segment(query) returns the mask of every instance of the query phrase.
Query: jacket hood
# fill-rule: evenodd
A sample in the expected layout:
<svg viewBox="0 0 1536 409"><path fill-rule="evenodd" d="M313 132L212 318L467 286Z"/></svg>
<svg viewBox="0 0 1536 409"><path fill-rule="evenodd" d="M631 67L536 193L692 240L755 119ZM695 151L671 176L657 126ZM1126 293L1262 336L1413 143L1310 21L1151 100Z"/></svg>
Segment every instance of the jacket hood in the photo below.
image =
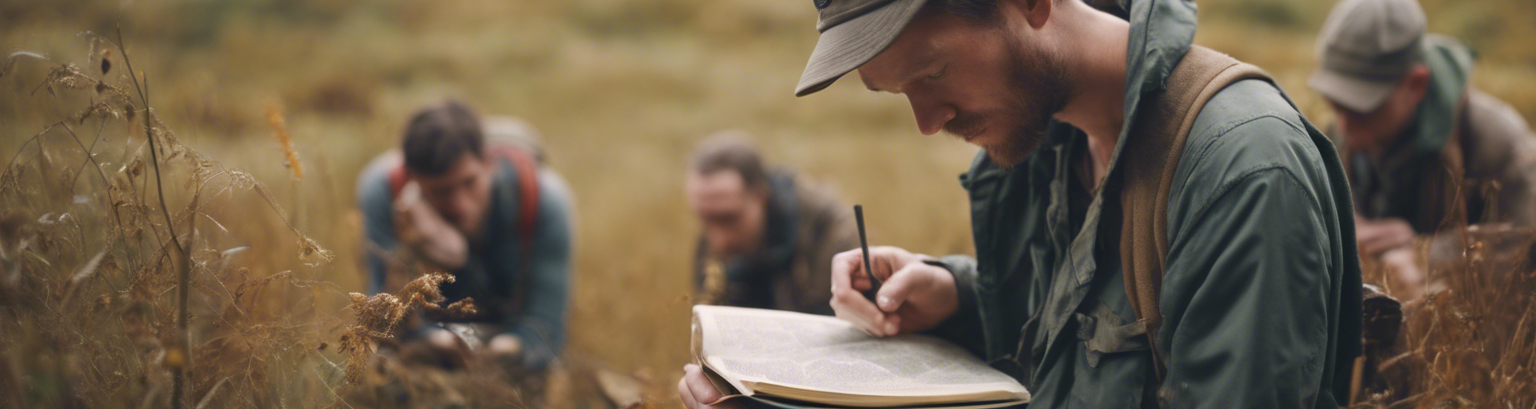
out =
<svg viewBox="0 0 1536 409"><path fill-rule="evenodd" d="M1430 83L1423 100L1417 108L1418 125L1411 128L1407 137L1421 152L1437 152L1443 147L1457 125L1459 112L1467 91L1475 55L1469 47L1452 38L1433 34L1425 35L1421 51L1423 62L1430 71Z"/></svg>
<svg viewBox="0 0 1536 409"><path fill-rule="evenodd" d="M1111 162L1111 173L1117 164L1132 124L1136 123L1144 102L1150 100L1152 96L1165 90L1168 77L1192 46L1197 24L1195 3L1191 0L1129 0L1129 18L1130 26L1126 60L1126 82L1123 126Z"/></svg>

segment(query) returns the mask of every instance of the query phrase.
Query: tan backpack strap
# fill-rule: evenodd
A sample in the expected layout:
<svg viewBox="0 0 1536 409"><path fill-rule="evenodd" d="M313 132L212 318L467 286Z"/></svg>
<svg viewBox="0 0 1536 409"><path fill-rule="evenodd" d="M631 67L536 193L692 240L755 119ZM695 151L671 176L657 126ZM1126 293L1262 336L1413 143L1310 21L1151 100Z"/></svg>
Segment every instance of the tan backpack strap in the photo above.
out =
<svg viewBox="0 0 1536 409"><path fill-rule="evenodd" d="M1164 93L1156 95L1128 134L1120 171L1122 216L1121 233L1121 255L1125 292L1139 320L1145 324L1158 379L1162 379L1166 371L1166 365L1157 344L1162 317L1159 311L1160 293L1167 252L1167 213L1170 191L1188 133L1206 102L1221 89L1240 80L1269 78L1262 70L1205 47L1193 46L1169 76Z"/></svg>

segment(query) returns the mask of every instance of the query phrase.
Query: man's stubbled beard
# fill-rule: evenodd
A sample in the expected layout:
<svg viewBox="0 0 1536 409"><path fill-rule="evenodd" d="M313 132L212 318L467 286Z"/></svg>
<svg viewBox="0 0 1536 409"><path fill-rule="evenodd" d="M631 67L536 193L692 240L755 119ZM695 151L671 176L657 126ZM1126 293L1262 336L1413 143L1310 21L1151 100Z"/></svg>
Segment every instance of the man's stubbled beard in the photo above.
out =
<svg viewBox="0 0 1536 409"><path fill-rule="evenodd" d="M1036 151L1042 143L1052 117L1066 105L1071 89L1066 77L1064 65L1059 57L1037 47L1025 46L1015 37L1004 33L1008 56L1007 62L1009 75L1005 82L1008 98L1004 108L990 124L976 112L961 112L944 126L946 132L963 137L972 135L983 127L1000 126L1011 128L1010 134L1001 140L973 141L984 149L994 164L1003 168L1010 168L1021 163Z"/></svg>

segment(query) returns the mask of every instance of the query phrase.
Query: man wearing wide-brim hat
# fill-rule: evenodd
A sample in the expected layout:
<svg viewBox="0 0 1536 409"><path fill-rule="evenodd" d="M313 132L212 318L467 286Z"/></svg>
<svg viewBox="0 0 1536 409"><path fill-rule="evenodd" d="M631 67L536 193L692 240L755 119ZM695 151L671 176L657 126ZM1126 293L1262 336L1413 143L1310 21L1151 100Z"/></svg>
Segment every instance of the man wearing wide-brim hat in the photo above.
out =
<svg viewBox="0 0 1536 409"><path fill-rule="evenodd" d="M1262 71L1214 51L1191 45L1196 23L1193 1L1132 0L1124 10L1128 21L1075 0L815 0L821 35L795 93L802 96L823 89L855 69L864 88L906 96L923 134L946 132L983 148L961 181L970 198L976 255L938 257L943 268L923 262L934 258L891 247L871 248L875 276L884 280L873 301L859 294L871 286L856 249L834 258L832 304L838 316L875 336L924 331L960 344L1029 388L1032 408L1132 408L1136 407L1331 408L1348 404L1349 369L1359 352L1360 288L1348 186L1332 143L1316 130ZM689 407L741 404L721 397L696 366L688 366L678 388Z"/></svg>
<svg viewBox="0 0 1536 409"><path fill-rule="evenodd" d="M1536 140L1524 119L1506 103L1469 85L1475 55L1468 47L1449 37L1426 33L1426 14L1415 0L1344 0L1333 9L1318 38L1319 65L1308 84L1329 102L1337 119L1330 135L1339 140L1355 199L1358 246L1365 257L1379 257L1399 273L1393 281L1394 295L1412 299L1424 294L1425 278L1414 261L1412 242L1433 239L1433 234L1472 224L1506 224L1519 227L1536 226Z"/></svg>

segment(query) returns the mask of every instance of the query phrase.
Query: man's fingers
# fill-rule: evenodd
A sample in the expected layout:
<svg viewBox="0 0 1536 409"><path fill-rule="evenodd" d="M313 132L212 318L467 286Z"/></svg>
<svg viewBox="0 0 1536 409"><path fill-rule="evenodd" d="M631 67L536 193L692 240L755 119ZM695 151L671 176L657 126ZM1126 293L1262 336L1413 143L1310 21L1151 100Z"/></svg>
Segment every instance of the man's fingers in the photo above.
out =
<svg viewBox="0 0 1536 409"><path fill-rule="evenodd" d="M1377 256L1384 252L1383 246L1376 242L1368 242L1361 246L1360 252L1368 256Z"/></svg>
<svg viewBox="0 0 1536 409"><path fill-rule="evenodd" d="M1358 245L1361 252L1368 255L1375 255L1404 245L1411 241L1411 238L1407 239L1389 234L1376 234L1357 240Z"/></svg>
<svg viewBox="0 0 1536 409"><path fill-rule="evenodd" d="M1360 253L1366 255L1376 255L1376 240L1372 240L1372 238L1361 238L1361 240L1356 240L1356 244L1358 244Z"/></svg>
<svg viewBox="0 0 1536 409"><path fill-rule="evenodd" d="M872 335L879 336L895 335L899 332L901 321L894 313L906 299L912 283L898 284L896 290L886 290L894 281L900 281L899 276L904 275L897 268L910 268L924 265L913 261L911 255L904 250L893 247L874 247L869 253L871 268L876 277L883 277L881 291L885 305L878 305L865 297L864 292L874 287L864 268L864 252L859 249L849 250L835 256L833 260L833 283L831 304L837 316Z"/></svg>
<svg viewBox="0 0 1536 409"><path fill-rule="evenodd" d="M883 335L883 331L876 325L880 323L883 314L874 304L864 297L862 293L844 288L834 291L831 302L836 316L873 335Z"/></svg>
<svg viewBox="0 0 1536 409"><path fill-rule="evenodd" d="M870 283L862 270L862 250L854 249L835 255L832 262L832 275L833 292L845 288L851 288L857 291L861 291L870 288Z"/></svg>
<svg viewBox="0 0 1536 409"><path fill-rule="evenodd" d="M923 275L913 271L929 266L919 263L912 263L888 277L877 294L876 301L878 308L885 313L894 313L906 302L912 291L922 285Z"/></svg>
<svg viewBox="0 0 1536 409"><path fill-rule="evenodd" d="M1356 237L1357 235L1357 241L1369 241L1378 240L1386 236L1386 229L1374 224L1365 224L1357 228Z"/></svg>
<svg viewBox="0 0 1536 409"><path fill-rule="evenodd" d="M892 313L893 314L886 314L884 322L882 326L884 332L883 336L891 336L899 334L902 329L902 320L900 315Z"/></svg>
<svg viewBox="0 0 1536 409"><path fill-rule="evenodd" d="M700 406L692 395L687 382L687 376L685 372L684 377L679 379L678 386L678 390L679 396L687 409L698 409Z"/></svg>
<svg viewBox="0 0 1536 409"><path fill-rule="evenodd" d="M1357 233L1357 245L1362 253L1373 255L1381 251L1381 247L1387 239L1380 229L1372 228L1366 228Z"/></svg>
<svg viewBox="0 0 1536 409"><path fill-rule="evenodd" d="M683 380L690 393L684 395L693 397L695 407L722 408L740 408L741 406L732 402L720 402L716 405L709 406L721 400L725 395L717 389L707 378L698 365L689 364L685 366L685 375Z"/></svg>

